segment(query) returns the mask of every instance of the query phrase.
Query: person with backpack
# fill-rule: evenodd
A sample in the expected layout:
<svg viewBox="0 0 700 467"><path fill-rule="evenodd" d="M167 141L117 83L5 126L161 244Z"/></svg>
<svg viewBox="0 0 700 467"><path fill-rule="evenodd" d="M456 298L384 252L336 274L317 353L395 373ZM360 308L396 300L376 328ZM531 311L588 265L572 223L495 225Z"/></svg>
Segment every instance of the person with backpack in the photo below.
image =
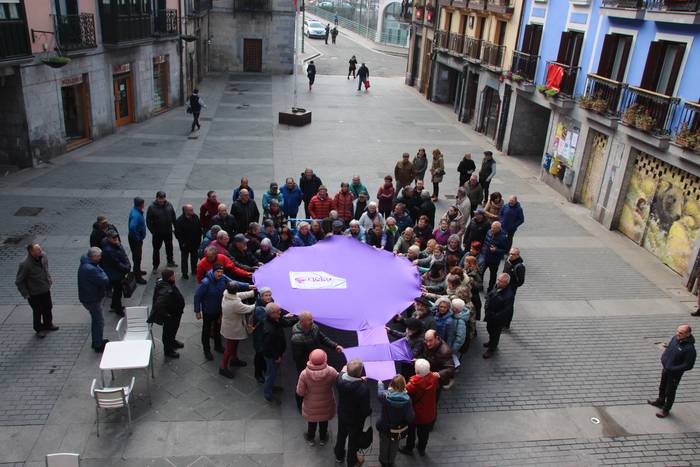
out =
<svg viewBox="0 0 700 467"><path fill-rule="evenodd" d="M382 381L378 381L378 396L381 408L380 417L376 424L376 428L379 434L379 461L382 467L394 466L400 439L405 438L409 430L409 425L414 422L415 414L410 396L406 390L406 381L402 375L396 375L391 380L387 391Z"/></svg>
<svg viewBox="0 0 700 467"><path fill-rule="evenodd" d="M360 91L363 84L365 84L365 85L365 89L366 91L368 87L366 83L368 79L369 75L369 71L367 67L364 62L363 62L357 72L357 75L359 79L358 84L358 91Z"/></svg>
<svg viewBox="0 0 700 467"><path fill-rule="evenodd" d="M510 281L509 286L513 293L513 301L515 298L517 289L523 285L525 280L526 268L522 259L519 248L513 247L509 250L509 255L504 263L503 272L508 274L511 280ZM509 330L513 315L511 314L503 329Z"/></svg>
<svg viewBox="0 0 700 467"><path fill-rule="evenodd" d="M312 59L308 64L307 67L307 75L309 82L309 91L311 91L315 80L316 72L316 68L314 63Z"/></svg>
<svg viewBox="0 0 700 467"><path fill-rule="evenodd" d="M204 102L204 100L198 95L199 91L195 88L190 96L188 97L186 105L187 105L187 113L191 113L193 116L193 121L191 129L191 133L195 131L195 125L199 131L200 128L199 117L202 109L207 107Z"/></svg>

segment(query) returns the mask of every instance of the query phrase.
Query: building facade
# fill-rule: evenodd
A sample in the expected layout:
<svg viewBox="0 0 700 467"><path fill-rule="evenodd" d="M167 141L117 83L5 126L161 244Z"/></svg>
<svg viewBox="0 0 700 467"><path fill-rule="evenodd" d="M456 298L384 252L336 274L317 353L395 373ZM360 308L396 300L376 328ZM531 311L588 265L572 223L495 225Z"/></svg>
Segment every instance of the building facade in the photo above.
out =
<svg viewBox="0 0 700 467"><path fill-rule="evenodd" d="M119 126L144 120L181 102L181 95L178 0L133 1L97 0L12 0L0 2L0 99L6 104L0 116L0 164L29 167L109 133Z"/></svg>
<svg viewBox="0 0 700 467"><path fill-rule="evenodd" d="M293 1L285 0L214 0L213 7L210 16L210 27L212 32L209 53L210 70L215 71L232 71L265 72L280 74L291 74L293 70L294 48L294 27L295 5Z"/></svg>

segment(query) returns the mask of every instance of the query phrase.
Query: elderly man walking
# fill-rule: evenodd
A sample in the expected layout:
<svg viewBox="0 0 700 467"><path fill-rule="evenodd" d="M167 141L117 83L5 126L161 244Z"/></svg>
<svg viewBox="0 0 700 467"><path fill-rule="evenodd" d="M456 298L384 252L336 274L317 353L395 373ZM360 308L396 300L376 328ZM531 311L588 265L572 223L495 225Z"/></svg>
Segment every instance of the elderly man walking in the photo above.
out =
<svg viewBox="0 0 700 467"><path fill-rule="evenodd" d="M501 207L499 214L499 220L501 223L503 229L507 235L507 248L510 249L512 245L515 234L517 230L524 222L524 215L523 210L515 195L511 195L507 204Z"/></svg>
<svg viewBox="0 0 700 467"><path fill-rule="evenodd" d="M52 278L49 272L47 257L38 243L32 243L27 246L27 254L20 264L17 272L15 284L23 298L27 299L33 313L33 327L37 337L42 338L46 337L46 331L55 331L59 328L53 324L51 292Z"/></svg>
<svg viewBox="0 0 700 467"><path fill-rule="evenodd" d="M692 369L694 365L696 358L695 340L690 326L686 324L678 327L675 334L667 345L661 357L662 369L658 398L655 400L647 400L649 404L662 409L655 415L659 418L664 418L669 415L671 409L674 402L677 389L684 372Z"/></svg>
<svg viewBox="0 0 700 467"><path fill-rule="evenodd" d="M505 325L512 319L514 294L512 290L509 286L510 280L510 276L505 273L501 273L496 280L496 287L487 293L485 307L485 320L487 324L487 331L489 335L489 341L483 344L487 349L483 356L484 360L492 357L497 349L502 331Z"/></svg>
<svg viewBox="0 0 700 467"><path fill-rule="evenodd" d="M284 327L289 327L293 325L297 322L297 317L287 316L283 319L281 317L281 307L272 301L265 306L266 319L263 323L263 354L266 366L265 373L265 379L263 388L264 398L269 402L274 402L279 405L281 402L278 398L273 398L273 392L276 388L274 384L276 377L277 371L280 365L283 355L286 350L286 339L284 331Z"/></svg>
<svg viewBox="0 0 700 467"><path fill-rule="evenodd" d="M102 353L108 340L103 338L104 319L101 305L109 283L109 279L107 275L100 266L102 255L102 250L97 247L91 247L86 254L81 257L78 273L78 290L79 300L82 304L89 312L91 316L91 325L92 347L97 353Z"/></svg>
<svg viewBox="0 0 700 467"><path fill-rule="evenodd" d="M178 265L174 262L173 249L173 227L176 220L176 215L173 207L166 197L166 193L162 191L157 191L155 200L149 207L146 214L146 223L148 228L152 235L152 241L153 251L152 255L153 269L153 274L157 273L158 268L160 264L160 250L164 243L167 261L167 266L171 268Z"/></svg>
<svg viewBox="0 0 700 467"><path fill-rule="evenodd" d="M526 269L525 265L521 256L519 248L513 247L509 250L509 254L504 263L503 272L508 274L510 277L510 281L509 285L513 293L514 300L517 292L517 289L523 285L525 281ZM506 324L504 328L508 331L510 328L510 324L512 320L512 313L511 317Z"/></svg>
<svg viewBox="0 0 700 467"><path fill-rule="evenodd" d="M360 359L352 359L341 371L336 380L336 388L338 395L338 432L334 451L337 463L341 464L347 461L347 467L354 467L357 463L358 442L364 426L365 419L371 413L369 388L366 379L362 377L363 363Z"/></svg>

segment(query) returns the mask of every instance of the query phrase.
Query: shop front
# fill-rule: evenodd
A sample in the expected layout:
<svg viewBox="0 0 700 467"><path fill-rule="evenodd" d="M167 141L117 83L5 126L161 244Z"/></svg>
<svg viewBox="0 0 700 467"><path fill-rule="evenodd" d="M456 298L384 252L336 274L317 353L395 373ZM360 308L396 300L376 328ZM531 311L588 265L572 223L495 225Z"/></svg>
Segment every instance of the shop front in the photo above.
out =
<svg viewBox="0 0 700 467"><path fill-rule="evenodd" d="M167 110L168 106L168 102L169 64L167 55L161 55L153 57L153 106L154 112L159 112Z"/></svg>
<svg viewBox="0 0 700 467"><path fill-rule="evenodd" d="M61 92L63 116L64 130L67 150L72 149L90 140L89 97L87 78L87 74L66 78L61 81Z"/></svg>
<svg viewBox="0 0 700 467"><path fill-rule="evenodd" d="M133 122L133 106L132 93L133 95L130 63L126 63L113 68L113 85L115 113L115 126L119 127L127 124Z"/></svg>

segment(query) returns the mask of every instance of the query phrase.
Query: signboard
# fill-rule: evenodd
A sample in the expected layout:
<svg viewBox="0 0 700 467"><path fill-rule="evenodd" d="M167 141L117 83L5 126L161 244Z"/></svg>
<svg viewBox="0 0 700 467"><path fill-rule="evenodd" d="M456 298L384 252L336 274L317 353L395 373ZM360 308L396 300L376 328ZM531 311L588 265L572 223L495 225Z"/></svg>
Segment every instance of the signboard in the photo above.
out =
<svg viewBox="0 0 700 467"><path fill-rule="evenodd" d="M130 63L127 63L116 66L113 67L113 73L115 74L126 73L130 72Z"/></svg>
<svg viewBox="0 0 700 467"><path fill-rule="evenodd" d="M82 83L83 82L83 78L82 74L77 76L67 78L63 79L62 78L61 85L63 87L68 87L77 85Z"/></svg>
<svg viewBox="0 0 700 467"><path fill-rule="evenodd" d="M344 278L334 276L323 271L310 271L300 272L290 271L289 274L291 287L295 289L305 289L309 290L326 289L347 289L347 280Z"/></svg>

